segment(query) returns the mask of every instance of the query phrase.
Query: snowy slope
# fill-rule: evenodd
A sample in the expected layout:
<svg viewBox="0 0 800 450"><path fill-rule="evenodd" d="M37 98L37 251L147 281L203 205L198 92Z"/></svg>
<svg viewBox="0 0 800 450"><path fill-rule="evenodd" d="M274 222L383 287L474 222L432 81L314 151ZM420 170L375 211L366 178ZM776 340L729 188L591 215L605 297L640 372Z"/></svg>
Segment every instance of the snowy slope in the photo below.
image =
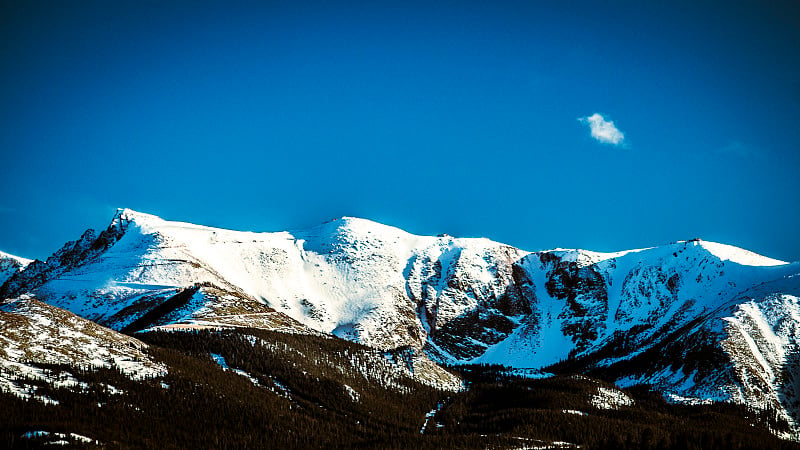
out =
<svg viewBox="0 0 800 450"><path fill-rule="evenodd" d="M45 263L35 262L3 287L7 296L30 290L49 302L116 329L124 329L146 312L191 287L201 287L193 299L170 311L171 322L214 315L215 306L227 300L227 313L258 314L283 314L307 327L383 348L427 346L429 352L447 360L469 360L482 356L485 363L519 358L518 349L528 348L526 360L517 360L516 365L540 366L598 348L619 335L646 326L637 332L641 340L725 304L746 288L797 273L798 267L725 245L701 241L680 242L661 247L605 254L581 250L559 250L531 253L485 239L415 236L396 228L356 218L341 218L304 231L269 233L239 232L165 220L147 214L121 209L107 229L98 235L90 230L78 241L68 244Z"/></svg>
<svg viewBox="0 0 800 450"><path fill-rule="evenodd" d="M68 312L25 296L0 304L0 390L26 398L35 398L46 403L54 401L38 394L35 385L43 381L53 386L63 386L81 389L80 383L67 371L55 372L46 366L52 364L64 364L75 368L88 367L116 367L131 378L136 379L164 375L166 367L154 361L143 351L147 346L140 341L108 329Z"/></svg>
<svg viewBox="0 0 800 450"><path fill-rule="evenodd" d="M785 438L800 437L800 315L800 283L789 279L757 286L743 293L738 302L732 302L660 343L636 356L614 361L605 360L600 363L616 378L617 386L626 387L643 383L653 386L673 402L695 404L721 401L742 404L757 410L768 411L786 424L786 428L775 432ZM786 293L776 293L775 284L782 285L779 290Z"/></svg>
<svg viewBox="0 0 800 450"><path fill-rule="evenodd" d="M23 258L0 251L0 286L10 277L32 262L32 260Z"/></svg>
<svg viewBox="0 0 800 450"><path fill-rule="evenodd" d="M786 263L759 256L745 250L705 241L687 241L654 248L607 254L602 254L581 250L557 250L529 255L517 263L529 275L536 290L536 304L533 320L517 330L511 338L490 349L480 358L481 362L493 363L510 362L519 366L539 367L564 359L589 354L610 343L623 338L641 350L643 342L649 345L688 323L738 299L741 292L759 284L784 279L800 272L800 265Z"/></svg>
<svg viewBox="0 0 800 450"><path fill-rule="evenodd" d="M147 214L122 209L105 232L99 234L100 245L93 243L91 230L75 243L70 243L45 263L37 263L2 287L8 296L31 290L50 303L116 329L122 329L184 289L197 285L209 286L229 297L237 297L243 309L261 313L278 312L308 327L386 349L408 346L422 348L433 326L434 334L454 319L479 310L487 320L528 310L519 294L502 306L491 303L505 295L512 277L511 263L525 253L488 240L415 236L395 228L360 219L342 218L305 231L270 233L237 232L163 220ZM444 346L458 347L446 329L440 333ZM211 302L199 302L195 309L213 309Z"/></svg>
<svg viewBox="0 0 800 450"><path fill-rule="evenodd" d="M701 240L681 241L663 246L610 253L563 249L531 253L486 239L420 236L367 220L345 217L305 230L269 233L240 232L171 221L129 210L120 210L104 232L87 231L78 241L69 243L45 262L35 261L2 285L0 295L8 297L30 291L43 300L118 330L243 326L307 333L328 333L385 350L413 348L440 362L484 362L539 369L561 361L580 370L603 370L622 385L644 382L658 386L671 400L688 402L735 401L793 412L785 387L797 363L794 331L800 324L795 298L800 294L800 264L774 260L736 247Z"/></svg>
<svg viewBox="0 0 800 450"><path fill-rule="evenodd" d="M213 323L219 315L258 326L261 317L265 328L275 319L299 330L305 327L386 349L408 346L423 348L438 360L495 362L524 367L541 367L563 359L591 352L625 335L639 342L652 341L690 320L724 305L745 289L799 272L797 264L787 264L726 245L700 241L678 242L667 246L605 254L581 250L561 250L531 253L485 239L417 236L389 226L357 218L341 218L304 231L269 233L238 232L166 220L129 210L120 210L109 227L99 235L90 230L78 241L68 244L45 263L36 262L4 286L6 296L32 290L39 298L113 328L176 323ZM146 324L139 319L161 304L165 313ZM187 302L175 297L191 287L199 288Z"/></svg>

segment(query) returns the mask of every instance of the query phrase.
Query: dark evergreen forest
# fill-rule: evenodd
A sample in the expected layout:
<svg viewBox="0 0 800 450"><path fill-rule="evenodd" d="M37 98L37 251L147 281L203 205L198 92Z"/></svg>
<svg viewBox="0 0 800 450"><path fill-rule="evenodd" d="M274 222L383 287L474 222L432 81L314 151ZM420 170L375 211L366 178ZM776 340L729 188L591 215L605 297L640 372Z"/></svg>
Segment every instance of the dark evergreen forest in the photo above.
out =
<svg viewBox="0 0 800 450"><path fill-rule="evenodd" d="M670 404L644 386L625 391L636 403L617 409L595 409L587 401L599 386L614 388L601 380L567 374L539 380L516 377L500 366L452 366L467 381L467 389L457 393L440 391L385 370L387 366L374 365L376 350L336 338L240 329L233 331L158 332L140 333L135 336L151 345L148 351L170 368L165 378L132 381L117 369L41 365L53 373L67 373L84 383L85 389L53 388L41 381L37 392L59 402L53 405L0 393L0 448L52 448L46 437L28 438L22 434L35 430L89 436L108 448L534 448L558 441L590 449L800 449L797 443L780 440L767 430L781 426L768 411L758 413L730 405L683 406ZM222 356L231 369L242 370L253 379L223 368L211 358L211 353ZM75 448L95 446L72 439L69 446ZM422 430L428 412L437 409L435 413Z"/></svg>

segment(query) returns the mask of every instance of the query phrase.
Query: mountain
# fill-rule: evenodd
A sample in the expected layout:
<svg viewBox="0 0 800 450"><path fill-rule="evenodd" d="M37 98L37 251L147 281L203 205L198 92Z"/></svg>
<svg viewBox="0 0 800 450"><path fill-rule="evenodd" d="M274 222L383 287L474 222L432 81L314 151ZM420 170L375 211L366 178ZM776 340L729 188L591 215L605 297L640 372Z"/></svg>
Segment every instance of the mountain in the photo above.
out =
<svg viewBox="0 0 800 450"><path fill-rule="evenodd" d="M35 261L12 274L0 289L2 299L26 294L117 331L216 329L222 327L244 327L321 336L336 336L387 352L408 351L422 379L442 380L431 361L443 364L483 363L558 373L585 373L626 387L650 384L668 400L678 404L736 403L774 414L785 437L796 433L800 409L800 264L774 260L733 246L694 239L651 248L607 253L568 249L528 252L489 239L419 236L368 220L345 217L305 230L270 233L240 232L170 221L130 210L119 210L108 227L99 233L91 229L44 261Z"/></svg>
<svg viewBox="0 0 800 450"><path fill-rule="evenodd" d="M479 306L484 315L475 319L481 324L525 313L526 304L516 291L505 292L513 281L512 263L525 253L485 239L462 239L414 236L398 229L359 219L345 218L300 232L262 233L236 232L170 221L122 209L107 229L99 233L89 230L79 240L69 243L44 262L36 261L1 287L4 297L31 291L39 298L120 331L186 289L198 290L169 311L168 324L200 325L221 320L249 320L251 325L270 327L272 319L355 340L378 348L389 349L401 346L424 347L431 327L436 331ZM503 298L489 309L478 304L489 298ZM452 289L448 284L463 284ZM445 329L438 334L450 336Z"/></svg>
<svg viewBox="0 0 800 450"><path fill-rule="evenodd" d="M270 331L247 328L137 333L136 338L120 333L25 295L0 304L0 448L36 448L63 445L73 448L100 447L125 448L228 448L267 447L296 448L370 445L377 435L387 444L401 438L419 440L419 427L429 407L463 386L459 377L437 366L429 367L409 350L385 352L326 335Z"/></svg>
<svg viewBox="0 0 800 450"><path fill-rule="evenodd" d="M0 285L13 275L28 265L33 260L30 260L16 256L0 251Z"/></svg>
<svg viewBox="0 0 800 450"><path fill-rule="evenodd" d="M0 343L0 390L13 393L24 398L36 398L47 403L57 402L38 393L37 385L44 381L52 385L81 389L81 384L68 370L52 370L52 366L67 365L74 367L113 367L134 379L163 375L167 367L155 361L143 351L147 345L135 339L98 325L62 309L45 304L27 296L5 302L0 307ZM116 389L107 385L106 389Z"/></svg>

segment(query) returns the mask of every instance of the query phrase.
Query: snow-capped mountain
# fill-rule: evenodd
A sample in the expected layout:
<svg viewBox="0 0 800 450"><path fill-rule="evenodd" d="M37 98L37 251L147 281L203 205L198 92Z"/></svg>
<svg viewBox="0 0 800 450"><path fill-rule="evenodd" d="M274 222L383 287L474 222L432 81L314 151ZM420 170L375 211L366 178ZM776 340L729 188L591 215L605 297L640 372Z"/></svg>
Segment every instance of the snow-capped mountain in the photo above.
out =
<svg viewBox="0 0 800 450"><path fill-rule="evenodd" d="M122 209L104 232L87 231L78 241L68 243L45 262L36 261L2 287L4 297L30 291L46 301L118 330L126 328L153 308L191 287L199 292L171 311L173 322L193 323L245 315L269 321L271 315L292 323L386 349L404 346L423 348L432 329L445 337L451 320L479 310L478 323L490 322L496 317L515 317L525 313L524 299L516 292L506 292L513 281L511 265L526 253L489 240L415 236L397 229L361 219L343 218L305 231L272 233L237 232L163 220L149 215ZM489 308L482 301L501 298Z"/></svg>
<svg viewBox="0 0 800 450"><path fill-rule="evenodd" d="M239 232L171 221L129 210L119 210L109 227L99 233L89 230L77 241L68 243L45 262L35 261L11 276L0 289L3 298L12 298L28 292L48 303L117 330L133 331L155 327L245 326L308 333L328 333L384 350L409 348L445 363L480 362L539 369L558 363L576 370L597 372L623 386L646 382L655 386L674 402L730 401L776 410L788 421L797 416L800 375L800 306L800 264L774 260L736 247L698 240L682 241L658 247L609 253L561 249L532 253L486 239L420 236L367 220L345 217L307 230L270 233Z"/></svg>

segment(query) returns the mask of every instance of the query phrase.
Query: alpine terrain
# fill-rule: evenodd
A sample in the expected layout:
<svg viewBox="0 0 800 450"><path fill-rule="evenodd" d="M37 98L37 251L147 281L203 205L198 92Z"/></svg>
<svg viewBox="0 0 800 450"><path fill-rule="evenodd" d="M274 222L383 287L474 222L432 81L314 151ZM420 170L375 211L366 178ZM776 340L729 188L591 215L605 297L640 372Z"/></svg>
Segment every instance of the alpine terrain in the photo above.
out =
<svg viewBox="0 0 800 450"><path fill-rule="evenodd" d="M728 245L695 239L655 247L607 253L570 249L529 252L487 239L416 235L369 220L345 217L304 230L264 233L232 231L173 221L122 208L103 231L89 230L41 262L0 253L0 383L3 394L1 438L12 448L60 443L77 446L160 447L314 447L349 446L386 447L609 448L692 447L795 448L800 438L800 264L779 261Z"/></svg>

